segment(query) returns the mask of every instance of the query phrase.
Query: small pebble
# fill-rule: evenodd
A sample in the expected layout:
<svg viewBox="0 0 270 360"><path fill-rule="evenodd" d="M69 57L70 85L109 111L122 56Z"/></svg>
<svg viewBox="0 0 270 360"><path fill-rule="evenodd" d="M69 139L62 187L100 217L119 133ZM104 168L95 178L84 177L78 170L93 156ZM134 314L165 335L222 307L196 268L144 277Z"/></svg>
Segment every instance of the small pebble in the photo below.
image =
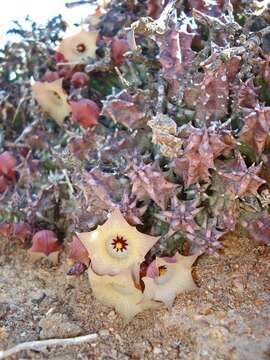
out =
<svg viewBox="0 0 270 360"><path fill-rule="evenodd" d="M99 331L99 335L102 337L108 337L110 334L109 330L103 329Z"/></svg>
<svg viewBox="0 0 270 360"><path fill-rule="evenodd" d="M156 355L163 353L162 352L161 348L157 347L154 347L153 349L153 353Z"/></svg>
<svg viewBox="0 0 270 360"><path fill-rule="evenodd" d="M116 318L116 314L115 311L111 310L113 311L110 311L108 315L107 314L108 319L112 320Z"/></svg>

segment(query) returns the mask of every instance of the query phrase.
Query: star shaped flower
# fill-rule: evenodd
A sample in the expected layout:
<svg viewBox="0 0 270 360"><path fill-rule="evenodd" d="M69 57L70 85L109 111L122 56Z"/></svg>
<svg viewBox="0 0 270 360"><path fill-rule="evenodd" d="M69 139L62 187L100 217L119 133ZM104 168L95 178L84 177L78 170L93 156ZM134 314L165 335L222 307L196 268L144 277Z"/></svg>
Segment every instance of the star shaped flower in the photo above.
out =
<svg viewBox="0 0 270 360"><path fill-rule="evenodd" d="M43 111L56 121L60 126L66 117L70 115L71 111L71 107L68 103L68 97L66 93L62 88L62 84L63 78L56 80L52 82L35 82L32 86L33 95L41 107Z"/></svg>
<svg viewBox="0 0 270 360"><path fill-rule="evenodd" d="M70 36L68 32L60 43L56 51L64 56L65 60L71 63L78 64L82 63L88 58L96 58L96 54L95 54L97 46L96 45L98 35L98 31L92 31L90 32L82 29L78 32L76 29L76 33L71 35Z"/></svg>
<svg viewBox="0 0 270 360"><path fill-rule="evenodd" d="M188 256L183 256L178 253L172 258L156 258L150 265L147 271L146 277L141 278L145 285L143 296L144 299L151 299L163 302L169 307L173 304L175 297L182 292L191 290L196 288L196 285L192 277L191 271L191 267L198 255Z"/></svg>
<svg viewBox="0 0 270 360"><path fill-rule="evenodd" d="M79 238L90 254L92 268L98 275L115 275L127 269L134 270L137 274L139 265L144 259L144 258L147 253L159 239L159 237L155 237L141 233L134 227L129 225L118 208L116 208L112 213L108 220L94 231L77 234Z"/></svg>

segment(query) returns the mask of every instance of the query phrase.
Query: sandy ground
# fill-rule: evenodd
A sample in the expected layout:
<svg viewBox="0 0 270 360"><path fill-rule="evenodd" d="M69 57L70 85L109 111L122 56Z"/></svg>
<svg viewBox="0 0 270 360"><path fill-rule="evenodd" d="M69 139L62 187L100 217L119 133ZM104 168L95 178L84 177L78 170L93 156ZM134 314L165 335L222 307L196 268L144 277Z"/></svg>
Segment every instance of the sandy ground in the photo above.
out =
<svg viewBox="0 0 270 360"><path fill-rule="evenodd" d="M20 342L49 338L68 337L93 333L99 334L96 342L78 346L52 347L43 352L31 351L22 351L9 359L96 359L148 359L233 360L237 359L250 360L270 359L270 248L247 239L230 236L224 242L225 247L221 258L205 255L199 259L194 268L194 277L199 289L178 296L171 311L164 308L154 311L146 311L136 316L126 327L120 318L113 310L98 303L91 293L86 275L76 278L65 276L68 269L65 252L61 255L60 264L54 268L45 263L31 264L27 252L18 244L1 240L0 249L0 350L6 349Z"/></svg>

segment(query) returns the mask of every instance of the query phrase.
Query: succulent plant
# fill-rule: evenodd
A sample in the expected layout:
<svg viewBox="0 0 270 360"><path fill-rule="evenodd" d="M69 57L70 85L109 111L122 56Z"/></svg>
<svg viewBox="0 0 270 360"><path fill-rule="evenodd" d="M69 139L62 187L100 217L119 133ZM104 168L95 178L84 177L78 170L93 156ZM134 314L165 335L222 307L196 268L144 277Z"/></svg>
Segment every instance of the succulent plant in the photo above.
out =
<svg viewBox="0 0 270 360"><path fill-rule="evenodd" d="M152 0L135 2L111 0L92 3L92 13L70 33L60 17L53 18L45 29L34 25L29 32L20 27L12 30L23 38L17 45L7 44L0 54L0 236L10 240L18 240L24 243L33 259L48 258L56 262L59 253L71 239L68 264L72 267L67 274L78 276L87 271L93 292L100 301L115 308L128 320L143 309L158 307L162 301L169 306L179 292L194 288L190 267L198 255L207 252L217 255L227 233L245 227L249 236L260 241L269 242L270 180L269 133L270 127L270 72L268 10L264 4L259 9L260 21L255 25L249 2L212 1L210 6L204 0L170 1ZM189 250L190 256L181 256L182 249Z"/></svg>

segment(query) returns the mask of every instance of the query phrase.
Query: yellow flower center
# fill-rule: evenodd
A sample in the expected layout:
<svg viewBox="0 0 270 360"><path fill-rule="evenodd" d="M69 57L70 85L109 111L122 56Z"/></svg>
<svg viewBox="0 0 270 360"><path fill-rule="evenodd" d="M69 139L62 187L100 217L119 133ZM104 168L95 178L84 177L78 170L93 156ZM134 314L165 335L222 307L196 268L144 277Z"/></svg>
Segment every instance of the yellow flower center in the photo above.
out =
<svg viewBox="0 0 270 360"><path fill-rule="evenodd" d="M162 276L166 274L167 272L167 267L165 266L160 266L158 269L159 272L159 276Z"/></svg>
<svg viewBox="0 0 270 360"><path fill-rule="evenodd" d="M112 245L114 250L117 252L121 251L122 252L127 250L128 244L127 240L125 240L122 236L118 236L118 234L115 239L114 238L111 244Z"/></svg>
<svg viewBox="0 0 270 360"><path fill-rule="evenodd" d="M123 244L120 242L116 242L115 247L117 251L120 250L124 249L123 248Z"/></svg>

